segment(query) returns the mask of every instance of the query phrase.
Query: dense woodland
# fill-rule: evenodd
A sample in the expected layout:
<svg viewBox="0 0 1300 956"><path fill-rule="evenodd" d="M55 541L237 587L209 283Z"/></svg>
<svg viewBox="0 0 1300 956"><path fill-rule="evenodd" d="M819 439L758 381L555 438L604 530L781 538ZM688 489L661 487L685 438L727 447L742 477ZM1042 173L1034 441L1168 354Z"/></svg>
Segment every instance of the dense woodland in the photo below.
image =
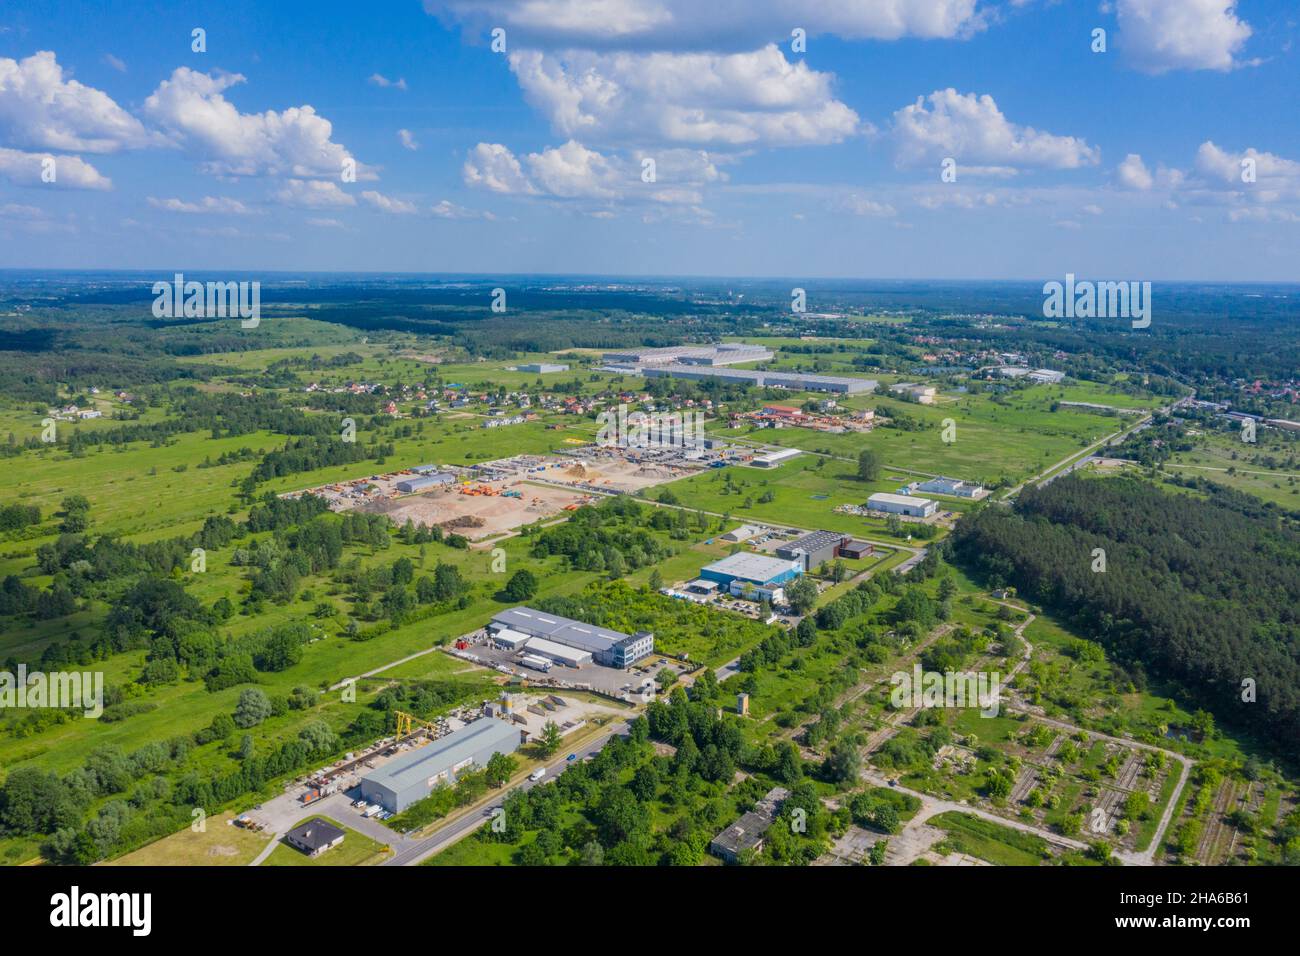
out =
<svg viewBox="0 0 1300 956"><path fill-rule="evenodd" d="M1286 757L1300 758L1300 535L1284 527L1253 499L1209 487L1208 494L1171 494L1138 479L1088 479L1068 477L1038 488L1025 488L1013 510L989 505L960 521L952 540L956 555L986 577L991 586L1015 585L1021 594L1073 620L1084 633L1096 637L1139 683L1145 674L1173 682L1225 724L1248 728Z"/></svg>

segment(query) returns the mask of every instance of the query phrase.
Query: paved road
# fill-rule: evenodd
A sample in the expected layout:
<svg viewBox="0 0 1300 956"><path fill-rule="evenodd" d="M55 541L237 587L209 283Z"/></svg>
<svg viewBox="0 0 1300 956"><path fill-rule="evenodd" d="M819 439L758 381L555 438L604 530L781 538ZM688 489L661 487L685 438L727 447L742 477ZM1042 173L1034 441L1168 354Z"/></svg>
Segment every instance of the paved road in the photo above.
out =
<svg viewBox="0 0 1300 956"><path fill-rule="evenodd" d="M527 790L550 781L568 765L566 753L547 766L547 774L539 782L526 779L515 787L501 791L489 801L473 808L462 816L440 828L429 836L422 839L407 839L384 865L406 866L415 865L464 838L488 821L492 812L503 805L506 795L514 789ZM627 722L621 722L600 736L572 752L581 760L600 751L614 735L625 735L628 731Z"/></svg>

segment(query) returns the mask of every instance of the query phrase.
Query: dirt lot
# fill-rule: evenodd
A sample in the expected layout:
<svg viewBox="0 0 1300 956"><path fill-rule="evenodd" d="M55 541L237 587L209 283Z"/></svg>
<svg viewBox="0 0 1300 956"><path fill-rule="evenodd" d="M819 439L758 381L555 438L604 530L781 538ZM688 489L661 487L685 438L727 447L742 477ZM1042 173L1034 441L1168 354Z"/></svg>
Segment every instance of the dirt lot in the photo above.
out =
<svg viewBox="0 0 1300 956"><path fill-rule="evenodd" d="M698 469L690 469L662 462L640 462L628 460L620 451L602 449L594 451L587 457L573 459L557 467L553 465L546 470L543 477L548 481L613 492L632 493L695 473Z"/></svg>
<svg viewBox="0 0 1300 956"><path fill-rule="evenodd" d="M427 493L410 495L396 500L377 501L366 505L364 510L387 515L396 525L401 526L409 519L417 524L440 525L475 542L496 537L533 522L561 514L567 506L585 504L590 496L545 485L509 480L473 483L471 487L489 490L495 494L478 495L461 493L460 486L445 486ZM506 497L501 493L509 490L518 491L522 497Z"/></svg>

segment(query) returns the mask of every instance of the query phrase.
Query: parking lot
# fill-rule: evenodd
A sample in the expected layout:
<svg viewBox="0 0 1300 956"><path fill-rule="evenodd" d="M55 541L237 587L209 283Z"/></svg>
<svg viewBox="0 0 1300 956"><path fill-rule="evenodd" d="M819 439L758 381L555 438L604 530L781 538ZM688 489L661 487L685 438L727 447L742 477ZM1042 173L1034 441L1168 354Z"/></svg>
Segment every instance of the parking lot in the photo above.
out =
<svg viewBox="0 0 1300 956"><path fill-rule="evenodd" d="M539 684L593 691L623 700L670 661L655 654L625 671L589 663L574 668L556 663L546 673L523 666L520 662L523 652L492 648L481 631L478 636L470 641L466 649L452 652L457 656Z"/></svg>

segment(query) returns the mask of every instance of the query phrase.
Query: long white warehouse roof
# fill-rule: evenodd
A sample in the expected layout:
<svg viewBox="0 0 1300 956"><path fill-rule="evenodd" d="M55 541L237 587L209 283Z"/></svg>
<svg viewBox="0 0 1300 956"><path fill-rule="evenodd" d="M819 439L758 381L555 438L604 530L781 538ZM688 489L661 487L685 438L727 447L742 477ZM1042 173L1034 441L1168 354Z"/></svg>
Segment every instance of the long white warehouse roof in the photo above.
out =
<svg viewBox="0 0 1300 956"><path fill-rule="evenodd" d="M592 654L588 651L573 647L564 645L539 637L534 637L528 641L526 646L530 655L540 655L577 664L588 662L592 659Z"/></svg>
<svg viewBox="0 0 1300 956"><path fill-rule="evenodd" d="M932 500L918 497L884 492L871 494L868 500L869 504L878 502L917 507L935 504Z"/></svg>

